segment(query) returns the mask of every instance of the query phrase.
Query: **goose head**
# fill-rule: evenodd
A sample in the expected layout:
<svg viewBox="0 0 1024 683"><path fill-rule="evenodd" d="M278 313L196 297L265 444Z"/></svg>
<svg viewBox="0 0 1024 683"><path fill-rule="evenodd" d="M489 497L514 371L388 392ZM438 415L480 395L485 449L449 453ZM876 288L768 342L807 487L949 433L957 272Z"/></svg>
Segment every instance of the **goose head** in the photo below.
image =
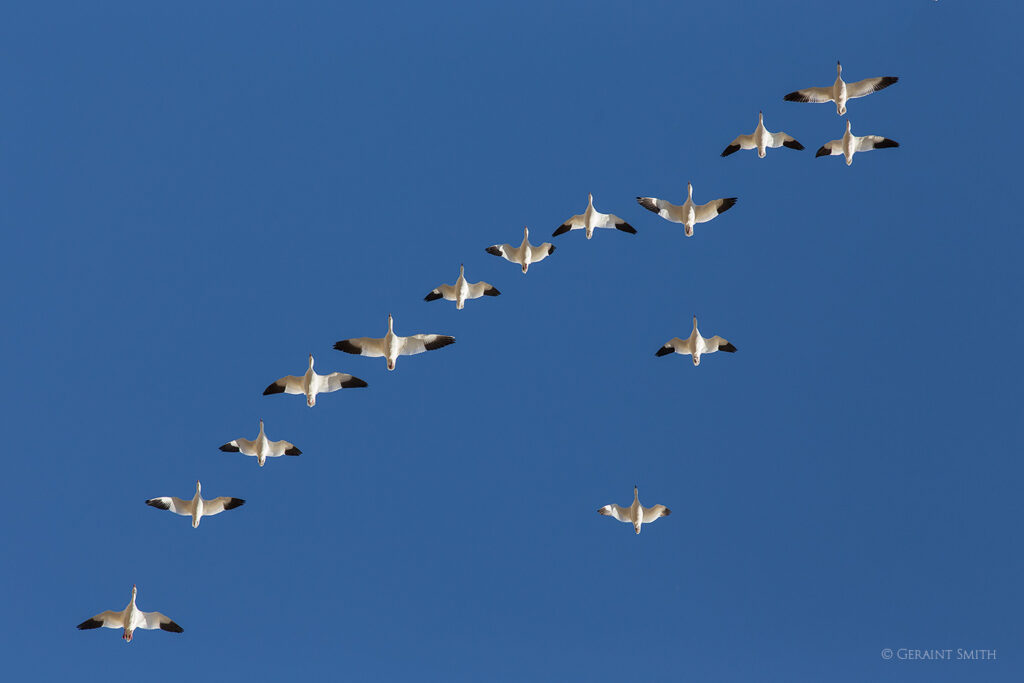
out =
<svg viewBox="0 0 1024 683"><path fill-rule="evenodd" d="M196 482L196 494L200 494L201 492L201 483L198 479Z"/></svg>
<svg viewBox="0 0 1024 683"><path fill-rule="evenodd" d="M460 276L458 277L463 278L464 276L464 264L460 264Z"/></svg>
<svg viewBox="0 0 1024 683"><path fill-rule="evenodd" d="M392 334L393 334L393 317L391 313L389 313L388 316L388 332Z"/></svg>
<svg viewBox="0 0 1024 683"><path fill-rule="evenodd" d="M593 206L593 197L592 193L588 193L588 208Z"/></svg>
<svg viewBox="0 0 1024 683"><path fill-rule="evenodd" d="M692 183L688 181L687 185L688 189L688 199L692 199Z"/></svg>
<svg viewBox="0 0 1024 683"><path fill-rule="evenodd" d="M312 370L314 366L314 357L312 353L308 354L308 366L310 370Z"/></svg>
<svg viewBox="0 0 1024 683"><path fill-rule="evenodd" d="M761 111L759 111L759 125L763 125L763 110Z"/></svg>

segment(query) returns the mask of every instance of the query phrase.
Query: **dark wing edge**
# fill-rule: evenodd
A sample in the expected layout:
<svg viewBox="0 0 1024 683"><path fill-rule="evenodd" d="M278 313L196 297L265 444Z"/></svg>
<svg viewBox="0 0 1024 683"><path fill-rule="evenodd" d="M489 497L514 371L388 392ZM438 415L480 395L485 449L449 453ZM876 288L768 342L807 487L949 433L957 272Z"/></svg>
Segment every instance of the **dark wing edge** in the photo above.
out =
<svg viewBox="0 0 1024 683"><path fill-rule="evenodd" d="M165 631L177 633L183 633L183 628L173 621L169 620L168 622L164 622L160 623L160 629Z"/></svg>
<svg viewBox="0 0 1024 683"><path fill-rule="evenodd" d="M793 138L792 140L787 140L783 142L783 146L792 149L797 150L801 150L805 149L803 145Z"/></svg>
<svg viewBox="0 0 1024 683"><path fill-rule="evenodd" d="M285 390L285 381L279 380L270 385L264 390L263 395L269 395L283 393Z"/></svg>
<svg viewBox="0 0 1024 683"><path fill-rule="evenodd" d="M455 343L455 338L447 335L438 335L437 338L424 344L426 350L433 350L441 348L451 344Z"/></svg>
<svg viewBox="0 0 1024 683"><path fill-rule="evenodd" d="M347 339L338 341L334 344L333 348L337 350L352 354L359 355L361 354L361 348L350 341L350 340Z"/></svg>
<svg viewBox="0 0 1024 683"><path fill-rule="evenodd" d="M722 157L726 157L734 153L740 149L740 145L733 144L726 147L724 151L721 154Z"/></svg>

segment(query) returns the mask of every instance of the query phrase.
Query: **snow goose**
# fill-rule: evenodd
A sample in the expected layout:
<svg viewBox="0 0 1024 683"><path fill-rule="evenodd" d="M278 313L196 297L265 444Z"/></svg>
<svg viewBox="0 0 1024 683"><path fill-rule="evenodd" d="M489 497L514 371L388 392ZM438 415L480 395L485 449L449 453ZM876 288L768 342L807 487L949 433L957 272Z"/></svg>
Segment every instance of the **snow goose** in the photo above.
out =
<svg viewBox="0 0 1024 683"><path fill-rule="evenodd" d="M286 376L279 379L266 388L262 395L268 395L281 393L294 394L304 394L307 399L307 404L310 408L316 405L316 396L320 393L329 393L344 388L359 388L368 386L365 381L346 373L334 372L327 375L319 375L314 370L314 357L310 353L308 368L304 376Z"/></svg>
<svg viewBox="0 0 1024 683"><path fill-rule="evenodd" d="M701 355L718 351L735 352L737 348L725 339L717 335L711 338L703 338L700 334L697 327L697 317L693 316L693 328L690 336L686 339L674 338L670 340L659 349L655 355L659 357L673 353L677 353L685 355L691 355L695 366L699 366Z"/></svg>
<svg viewBox="0 0 1024 683"><path fill-rule="evenodd" d="M783 132L772 133L767 130L763 123L763 112L759 112L759 120L754 132L749 135L741 135L735 138L725 149L721 154L722 158L728 156L739 150L757 149L759 158L765 158L767 148L776 148L783 146L797 150L803 150L804 146L791 136Z"/></svg>
<svg viewBox="0 0 1024 683"><path fill-rule="evenodd" d="M890 139L875 135L871 135L860 137L851 134L851 123L849 118L846 123L846 130L842 138L828 142L817 151L815 157L835 155L843 155L848 166L852 164L854 153L886 148L899 147L899 143Z"/></svg>
<svg viewBox="0 0 1024 683"><path fill-rule="evenodd" d="M588 194L588 205L583 214L573 216L553 232L552 236L557 236L571 230L585 229L586 233L586 238L591 240L595 228L612 228L632 234L636 234L636 230L624 220L612 214L604 214L599 212L594 208L592 194Z"/></svg>
<svg viewBox="0 0 1024 683"><path fill-rule="evenodd" d="M669 221L683 224L685 236L693 236L693 229L695 224L709 221L733 207L737 201L736 197L716 199L702 205L696 205L692 199L692 184L688 182L688 197L685 203L679 206L662 199L650 197L637 197L637 202L642 206Z"/></svg>
<svg viewBox="0 0 1024 683"><path fill-rule="evenodd" d="M520 247L514 247L509 244L493 245L485 249L488 253L502 257L506 260L521 265L522 273L526 273L531 263L535 263L543 260L555 251L556 247L549 242L545 242L537 246L531 245L528 240L528 227L524 227L524 237Z"/></svg>
<svg viewBox="0 0 1024 683"><path fill-rule="evenodd" d="M94 629L101 627L123 629L122 638L129 644L132 640L134 630L138 628L147 629L159 629L176 633L183 633L183 628L160 612L144 612L138 609L136 605L137 586L133 585L130 604L121 612L109 611L104 611L76 626L80 630Z"/></svg>
<svg viewBox="0 0 1024 683"><path fill-rule="evenodd" d="M384 338L352 338L339 341L335 343L334 348L347 353L372 357L385 357L388 370L394 370L398 355L414 355L444 347L455 342L455 338L447 335L431 334L417 334L406 337L396 335L393 331L393 317L389 312L388 319L388 331Z"/></svg>
<svg viewBox="0 0 1024 683"><path fill-rule="evenodd" d="M638 488L634 486L634 502L628 507L623 507L616 504L605 505L597 510L602 515L609 516L621 522L630 523L634 526L636 534L640 534L642 524L650 523L663 516L671 515L671 510L661 504L648 508L643 507L640 503L638 497Z"/></svg>
<svg viewBox="0 0 1024 683"><path fill-rule="evenodd" d="M255 440L251 441L243 438L237 438L219 447L222 452L240 452L245 455L257 457L258 466L263 467L268 457L279 457L283 455L294 456L301 455L301 451L288 441L272 441L267 438L264 431L264 422L260 418L259 425L259 432ZM180 512L176 509L177 514L192 514L185 512ZM199 498L198 481L196 497ZM198 526L198 518L193 525ZM217 513L204 512L203 514L215 514ZM242 504L244 500L237 504Z"/></svg>
<svg viewBox="0 0 1024 683"><path fill-rule="evenodd" d="M844 82L841 75L842 71L842 65L837 61L837 77L832 87L813 87L795 91L784 96L785 101L814 103L835 102L838 115L845 115L847 110L846 105L848 100L865 96L883 89L897 82L899 77L876 77L850 83Z"/></svg>
<svg viewBox="0 0 1024 683"><path fill-rule="evenodd" d="M230 510L245 504L245 499L229 497L221 497L205 500L201 496L201 483L197 480L194 498L189 501L174 497L159 497L146 500L146 504L158 509L169 510L176 514L184 516L192 516L192 528L198 528L202 517L216 515L226 510Z"/></svg>
<svg viewBox="0 0 1024 683"><path fill-rule="evenodd" d="M443 298L450 301L455 301L457 310L462 310L466 300L481 298L483 296L499 296L501 292L488 283L483 281L471 284L467 282L464 276L464 265L460 263L460 275L454 285L442 284L426 295L424 301L433 301Z"/></svg>

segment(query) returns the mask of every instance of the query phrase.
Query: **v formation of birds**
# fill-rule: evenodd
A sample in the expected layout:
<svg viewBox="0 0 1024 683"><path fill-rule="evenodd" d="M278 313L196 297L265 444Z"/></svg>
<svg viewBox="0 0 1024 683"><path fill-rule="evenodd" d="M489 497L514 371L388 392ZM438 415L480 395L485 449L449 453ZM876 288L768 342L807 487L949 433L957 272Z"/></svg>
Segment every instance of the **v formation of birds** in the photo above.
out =
<svg viewBox="0 0 1024 683"><path fill-rule="evenodd" d="M439 334L415 334L404 338L394 333L394 318L389 313L387 333L381 338L363 337L340 340L333 347L344 353L385 358L388 370L394 370L399 356L420 354L454 344L455 337ZM872 94L897 82L897 77L875 77L848 83L842 79L842 65L836 62L837 77L832 86L806 88L789 93L782 99L792 102L819 103L834 102L838 116L846 115L849 100ZM687 199L680 206L656 197L637 197L637 203L666 220L684 225L684 235L693 237L695 224L708 222L736 205L737 197L719 198L700 205L693 201L693 185L688 183ZM287 375L270 384L263 393L305 395L308 407L315 407L317 395L342 389L368 387L366 382L347 373L332 372L323 376L314 371L314 356L309 354L307 371L301 376ZM123 630L123 639L130 644L136 629L158 629L181 634L183 628L160 612L143 612L136 607L137 588L133 585L129 604L121 611L103 611L76 626L81 630L103 627ZM147 499L146 505L190 518L195 529L203 518L242 506L246 500L227 496L205 499L201 496L201 481L197 481L194 497L189 500L168 496ZM699 332L695 315L691 332L686 339L674 337L657 350L656 357L676 353L690 356L695 367L700 365L702 354L737 351L732 343L717 335L705 339ZM722 158L741 150L756 150L759 157L764 159L767 149L782 147L803 151L804 146L786 132L770 133L764 124L763 112L759 112L757 126L751 134L738 135L721 154ZM272 441L266 436L262 418L255 440L238 437L221 446L219 450L255 456L261 468L268 458L301 455L300 449L287 440ZM636 234L636 229L619 216L598 212L590 194L585 212L570 217L553 232L552 238L574 230L583 230L590 240L598 227ZM486 282L470 283L466 278L463 264L455 284L440 284L425 295L425 301L449 300L461 311L468 300L501 295L497 288ZM825 143L814 156L844 156L847 165L852 164L854 153L900 146L896 141L877 135L853 136L848 118L844 137ZM637 486L630 506L607 504L598 509L599 514L633 525L636 535L643 526L672 513L665 505L641 506ZM525 228L521 245L495 244L485 250L520 266L525 275L530 265L548 258L557 248L548 241L535 246L529 242L529 229Z"/></svg>

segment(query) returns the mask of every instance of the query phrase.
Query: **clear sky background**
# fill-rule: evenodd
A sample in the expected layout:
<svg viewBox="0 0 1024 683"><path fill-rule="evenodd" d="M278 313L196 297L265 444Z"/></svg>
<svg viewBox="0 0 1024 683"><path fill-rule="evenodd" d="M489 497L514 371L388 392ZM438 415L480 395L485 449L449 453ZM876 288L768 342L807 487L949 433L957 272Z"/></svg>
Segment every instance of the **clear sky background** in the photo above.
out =
<svg viewBox="0 0 1024 683"><path fill-rule="evenodd" d="M0 150L5 391L3 669L8 680L152 679L470 681L1013 681L1024 673L1022 503L1020 152L1006 142L1020 124L1018 3L883 0L863 3L363 3L8 3L0 12L4 83ZM851 166L813 153L845 129L833 106L782 102L788 91L833 83L837 58L849 80L895 74L899 84L848 105L854 133L893 137L902 147L858 155ZM556 237L557 252L527 273L483 251L490 244L520 241L524 224L536 244L586 206L587 194L639 230ZM389 311L399 333L452 333L455 346L386 364L331 350L338 338L384 335ZM124 607L136 582L141 609L166 612L185 633L141 632L128 648L114 631L77 632L73 626L99 611ZM737 205L690 237L637 205L637 194L683 201L690 180L698 202L737 195ZM303 372L311 351L320 371L350 371L370 387L322 396L312 410L301 397L260 395L275 378ZM244 497L248 504L200 524L143 505L152 496L190 497L199 478L207 495ZM304 455L267 462L216 450L229 439L255 436L261 416L271 438L292 440ZM791 133L808 148L718 156L736 135L753 131L761 108L769 129ZM456 280L459 264L503 293L465 306L421 300L435 285ZM664 341L688 334L695 313L703 333L732 340L737 354L654 358ZM636 483L644 503L674 510L641 533L595 513L605 503L629 504ZM881 649L995 648L996 662L883 661Z"/></svg>

